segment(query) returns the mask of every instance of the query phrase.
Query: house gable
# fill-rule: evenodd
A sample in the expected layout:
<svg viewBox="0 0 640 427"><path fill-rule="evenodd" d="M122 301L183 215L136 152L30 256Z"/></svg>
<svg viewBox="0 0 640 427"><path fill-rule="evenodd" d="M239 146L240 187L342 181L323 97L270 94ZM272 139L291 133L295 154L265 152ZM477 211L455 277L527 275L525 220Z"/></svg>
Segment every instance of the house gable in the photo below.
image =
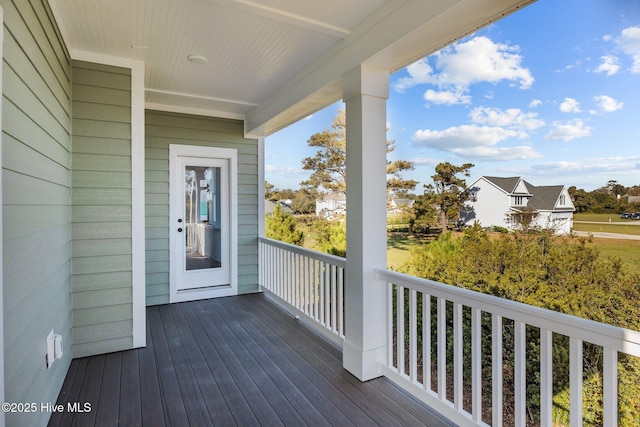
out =
<svg viewBox="0 0 640 427"><path fill-rule="evenodd" d="M517 194L528 195L530 194L530 192L525 182L522 178L519 178L518 182L515 187L512 191L513 194Z"/></svg>

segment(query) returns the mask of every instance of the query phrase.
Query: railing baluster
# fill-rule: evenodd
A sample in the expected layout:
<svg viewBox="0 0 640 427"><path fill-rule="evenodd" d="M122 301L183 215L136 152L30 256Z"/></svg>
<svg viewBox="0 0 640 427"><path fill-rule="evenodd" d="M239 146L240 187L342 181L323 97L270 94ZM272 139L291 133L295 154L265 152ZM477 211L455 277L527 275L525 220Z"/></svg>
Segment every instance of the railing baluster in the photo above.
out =
<svg viewBox="0 0 640 427"><path fill-rule="evenodd" d="M422 315L423 337L423 384L425 390L431 391L431 297L429 294L423 293L423 306Z"/></svg>
<svg viewBox="0 0 640 427"><path fill-rule="evenodd" d="M330 298L331 320L332 329L334 332L338 332L337 311L337 306L338 300L336 292L337 287L338 273L337 269L335 265L331 265L331 285L330 290L331 294Z"/></svg>
<svg viewBox="0 0 640 427"><path fill-rule="evenodd" d="M409 292L409 329L410 333L409 344L409 355L410 359L409 372L411 382L416 384L417 378L417 322L416 318L417 304L417 292L412 289Z"/></svg>
<svg viewBox="0 0 640 427"><path fill-rule="evenodd" d="M447 347L446 334L446 299L438 297L437 300L437 343L438 355L437 359L438 371L438 398L443 401L446 400L447 395L446 390L447 361L446 360Z"/></svg>
<svg viewBox="0 0 640 427"><path fill-rule="evenodd" d="M500 315L492 314L492 426L503 426L503 367L502 318Z"/></svg>
<svg viewBox="0 0 640 427"><path fill-rule="evenodd" d="M570 341L570 427L582 427L583 411L582 397L583 375L583 343L581 339L571 338Z"/></svg>
<svg viewBox="0 0 640 427"><path fill-rule="evenodd" d="M338 271L338 331L340 332L340 336L344 338L344 268L340 267Z"/></svg>
<svg viewBox="0 0 640 427"><path fill-rule="evenodd" d="M289 253L287 258L288 284L286 299L289 303L293 305L293 298L295 285L294 280L294 253Z"/></svg>
<svg viewBox="0 0 640 427"><path fill-rule="evenodd" d="M603 375L603 420L605 426L618 426L618 385L617 364L618 354L616 350L604 347Z"/></svg>
<svg viewBox="0 0 640 427"><path fill-rule="evenodd" d="M405 341L404 337L405 331L405 324L404 320L405 316L404 295L404 287L400 286L397 286L397 297L396 301L397 307L396 311L397 315L396 324L396 335L397 349L396 353L398 370L401 375L405 375Z"/></svg>
<svg viewBox="0 0 640 427"><path fill-rule="evenodd" d="M280 294L281 295L284 289L284 279L284 270L285 254L283 250L279 250L278 253L278 260L279 270L277 276L277 284L278 294Z"/></svg>
<svg viewBox="0 0 640 427"><path fill-rule="evenodd" d="M322 298L322 303L324 306L324 324L329 328L331 328L331 292L330 294L331 285L330 268L327 264L323 262L322 265L322 270L324 273L324 298Z"/></svg>
<svg viewBox="0 0 640 427"><path fill-rule="evenodd" d="M514 321L514 393L515 415L515 425L526 425L526 324L519 321Z"/></svg>
<svg viewBox="0 0 640 427"><path fill-rule="evenodd" d="M540 369L541 373L540 384L540 399L541 403L540 408L540 419L542 427L552 427L552 406L553 388L552 365L552 331L545 329L540 329Z"/></svg>
<svg viewBox="0 0 640 427"><path fill-rule="evenodd" d="M454 407L457 411L461 411L463 406L463 337L462 304L455 302L453 305L453 328L454 350L453 354L454 360Z"/></svg>
<svg viewBox="0 0 640 427"><path fill-rule="evenodd" d="M320 323L325 326L327 325L325 318L325 308L324 306L326 298L325 297L325 285L326 287L325 279L326 275L325 268L325 263L318 261L319 288L318 291L318 314Z"/></svg>
<svg viewBox="0 0 640 427"><path fill-rule="evenodd" d="M316 321L320 321L319 310L319 287L320 283L319 270L319 260L312 260L313 270L312 278L313 276L312 284L313 306L313 317Z"/></svg>
<svg viewBox="0 0 640 427"><path fill-rule="evenodd" d="M311 295L311 260L305 256L304 259L304 290L305 294L304 305L304 312L309 316L313 317L313 311L311 307L312 296Z"/></svg>
<svg viewBox="0 0 640 427"><path fill-rule="evenodd" d="M389 303L387 306L387 316L388 320L387 327L387 359L386 364L388 368L392 369L394 368L393 363L394 350L393 343L393 326L396 322L393 316L393 304ZM387 300L392 302L393 298L393 285L389 284L387 287Z"/></svg>
<svg viewBox="0 0 640 427"><path fill-rule="evenodd" d="M482 348L481 319L482 311L477 308L471 308L471 350L472 354L471 358L472 364L472 418L474 422L478 423L482 421Z"/></svg>

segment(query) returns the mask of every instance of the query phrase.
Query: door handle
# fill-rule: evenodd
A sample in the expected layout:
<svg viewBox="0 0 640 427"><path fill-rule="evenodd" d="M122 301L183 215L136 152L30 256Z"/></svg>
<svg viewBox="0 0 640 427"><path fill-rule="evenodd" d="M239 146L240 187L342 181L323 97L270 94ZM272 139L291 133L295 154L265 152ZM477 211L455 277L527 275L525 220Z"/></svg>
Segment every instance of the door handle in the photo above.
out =
<svg viewBox="0 0 640 427"><path fill-rule="evenodd" d="M183 230L181 227L177 229L178 232L182 232Z"/></svg>

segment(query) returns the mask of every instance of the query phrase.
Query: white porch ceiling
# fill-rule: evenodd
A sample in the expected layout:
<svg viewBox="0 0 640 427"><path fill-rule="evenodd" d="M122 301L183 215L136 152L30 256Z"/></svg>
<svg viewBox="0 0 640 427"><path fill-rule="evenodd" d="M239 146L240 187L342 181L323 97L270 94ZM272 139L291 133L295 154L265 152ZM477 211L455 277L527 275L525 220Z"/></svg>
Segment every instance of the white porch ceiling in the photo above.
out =
<svg viewBox="0 0 640 427"><path fill-rule="evenodd" d="M71 55L78 51L145 61L145 96L147 107L245 119L247 131L258 131L269 134L341 98L341 75L362 62L393 71L534 0L115 0L49 0ZM200 66L187 60L188 55L203 55L208 61Z"/></svg>

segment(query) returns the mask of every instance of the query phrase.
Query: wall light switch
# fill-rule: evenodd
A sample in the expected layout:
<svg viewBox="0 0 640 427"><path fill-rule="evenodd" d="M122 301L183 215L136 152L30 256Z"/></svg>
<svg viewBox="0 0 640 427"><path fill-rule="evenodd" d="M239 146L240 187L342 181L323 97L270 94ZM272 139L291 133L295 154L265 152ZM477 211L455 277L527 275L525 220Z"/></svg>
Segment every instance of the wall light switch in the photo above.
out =
<svg viewBox="0 0 640 427"><path fill-rule="evenodd" d="M63 353L63 348L62 335L60 334L55 334L54 337L54 353L55 359L59 359L62 357Z"/></svg>
<svg viewBox="0 0 640 427"><path fill-rule="evenodd" d="M47 368L51 367L55 360L55 335L53 331L54 330L51 330L48 335L46 339L46 346L47 350L46 359Z"/></svg>

